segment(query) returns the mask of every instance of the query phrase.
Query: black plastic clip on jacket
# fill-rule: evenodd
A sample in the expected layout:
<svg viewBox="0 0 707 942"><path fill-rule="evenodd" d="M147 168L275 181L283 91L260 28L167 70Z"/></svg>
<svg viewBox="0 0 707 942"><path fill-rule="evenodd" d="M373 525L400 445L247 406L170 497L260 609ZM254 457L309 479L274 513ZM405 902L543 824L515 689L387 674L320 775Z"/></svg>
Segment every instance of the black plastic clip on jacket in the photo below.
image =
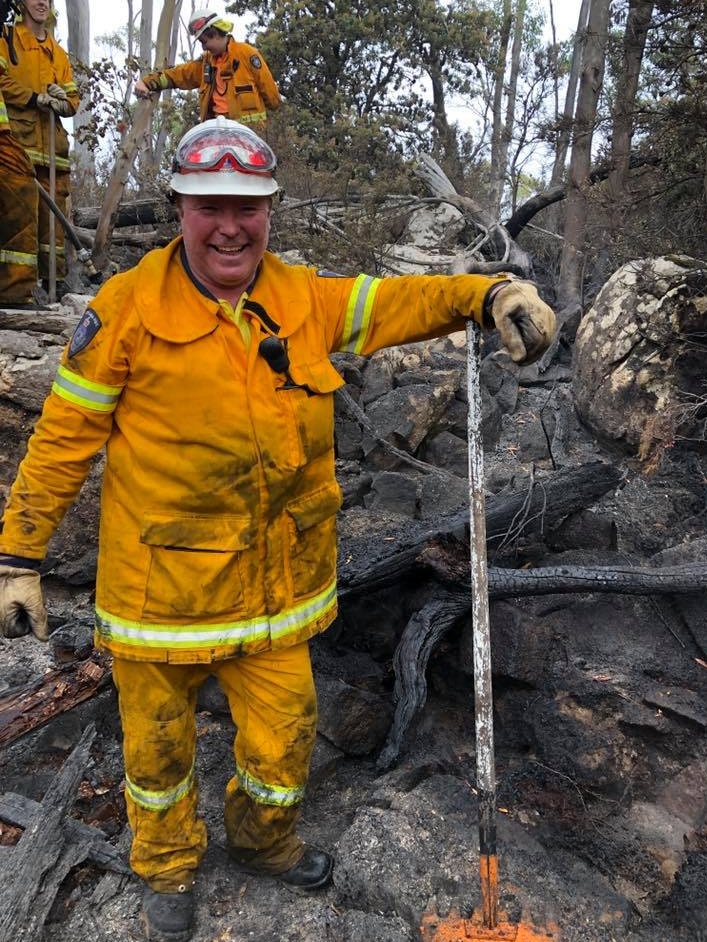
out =
<svg viewBox="0 0 707 942"><path fill-rule="evenodd" d="M286 383L279 390L303 389L309 397L315 394L304 384L296 384L289 373L290 362L285 342L274 336L268 336L260 342L258 349L260 354L274 372L285 376Z"/></svg>

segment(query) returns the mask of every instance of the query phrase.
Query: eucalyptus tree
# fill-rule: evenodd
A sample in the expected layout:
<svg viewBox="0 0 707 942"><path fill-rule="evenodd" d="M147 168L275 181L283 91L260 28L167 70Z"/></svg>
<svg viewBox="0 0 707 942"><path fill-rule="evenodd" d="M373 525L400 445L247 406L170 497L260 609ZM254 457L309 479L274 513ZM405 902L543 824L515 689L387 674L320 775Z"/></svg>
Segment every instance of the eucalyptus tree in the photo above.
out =
<svg viewBox="0 0 707 942"><path fill-rule="evenodd" d="M90 10L88 0L66 0L65 4L68 32L68 51L74 66L75 73L80 89L86 84L80 80L84 72L81 66L90 62ZM73 117L74 145L74 165L73 172L80 190L86 182L95 179L95 164L93 150L83 136L82 131L90 122L91 116L83 97L78 113Z"/></svg>
<svg viewBox="0 0 707 942"><path fill-rule="evenodd" d="M386 0L382 3L369 0L236 0L228 6L231 12L253 15L258 36L257 43L266 57L287 103L287 113L301 137L307 141L314 161L340 160L357 129L367 130L376 146L362 149L371 161L385 163L393 153L411 153L422 144L454 160L456 156L456 135L448 119L448 95L455 92L468 93L487 39L490 13L469 2L443 4L429 0Z"/></svg>

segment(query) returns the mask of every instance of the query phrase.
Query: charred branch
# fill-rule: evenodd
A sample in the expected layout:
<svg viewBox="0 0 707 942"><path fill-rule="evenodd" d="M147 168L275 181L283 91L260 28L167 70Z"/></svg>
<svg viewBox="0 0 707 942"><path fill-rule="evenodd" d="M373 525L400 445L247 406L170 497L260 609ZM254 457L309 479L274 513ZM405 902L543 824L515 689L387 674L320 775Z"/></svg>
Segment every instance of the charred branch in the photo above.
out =
<svg viewBox="0 0 707 942"><path fill-rule="evenodd" d="M28 684L5 693L0 699L0 745L6 745L93 696L110 681L110 659L96 652L91 658L50 672Z"/></svg>
<svg viewBox="0 0 707 942"><path fill-rule="evenodd" d="M18 843L11 852L10 860L3 873L3 910L0 916L0 942L35 942L42 934L42 927L54 901L58 889L72 867L86 859L92 842L86 838L76 842L68 842L63 824L75 800L77 789L89 759L91 746L97 731L92 723L84 732L79 742L50 786Z"/></svg>
<svg viewBox="0 0 707 942"><path fill-rule="evenodd" d="M526 488L507 495L490 496L486 502L486 529L488 550L499 552L509 546L515 547L521 540L536 537L571 514L589 506L620 483L622 474L618 467L601 462L593 462L576 469L563 469L541 480L532 479ZM339 568L340 594L342 598L363 592L368 593L393 584L426 568L425 551L449 538L468 542L468 513L466 509L447 518L441 527L423 532L417 536L394 539L391 544L378 541L379 555L372 556L370 541L352 541L348 543Z"/></svg>

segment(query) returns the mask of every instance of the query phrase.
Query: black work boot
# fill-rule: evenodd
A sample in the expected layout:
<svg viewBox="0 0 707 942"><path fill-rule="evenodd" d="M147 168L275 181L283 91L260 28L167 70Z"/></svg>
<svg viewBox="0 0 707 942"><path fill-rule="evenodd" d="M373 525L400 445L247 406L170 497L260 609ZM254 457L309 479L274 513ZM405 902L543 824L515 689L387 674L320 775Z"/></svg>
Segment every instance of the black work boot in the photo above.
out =
<svg viewBox="0 0 707 942"><path fill-rule="evenodd" d="M186 888L182 891L159 893L146 886L143 897L141 918L146 938L150 942L186 942L192 937L194 917L194 898L192 888Z"/></svg>
<svg viewBox="0 0 707 942"><path fill-rule="evenodd" d="M331 882L333 868L333 859L328 853L306 845L303 855L298 862L286 871L275 875L277 879L286 884L290 888L303 891L311 891L323 888Z"/></svg>

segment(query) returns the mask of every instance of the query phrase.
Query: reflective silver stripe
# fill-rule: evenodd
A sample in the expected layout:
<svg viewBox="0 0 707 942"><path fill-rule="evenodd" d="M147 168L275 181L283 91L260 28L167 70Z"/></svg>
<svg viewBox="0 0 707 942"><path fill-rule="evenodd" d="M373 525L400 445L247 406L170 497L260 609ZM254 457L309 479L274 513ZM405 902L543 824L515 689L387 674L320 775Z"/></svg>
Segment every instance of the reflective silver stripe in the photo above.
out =
<svg viewBox="0 0 707 942"><path fill-rule="evenodd" d="M8 250L0 249L0 263L23 265L34 268L37 268L37 256L29 253L14 252Z"/></svg>
<svg viewBox="0 0 707 942"><path fill-rule="evenodd" d="M267 115L265 111L257 113L244 114L240 116L239 121L244 124L251 123L259 123L267 120Z"/></svg>
<svg viewBox="0 0 707 942"><path fill-rule="evenodd" d="M70 402L98 412L113 412L122 392L122 387L110 386L90 381L72 372L61 364L57 371L56 377L51 390Z"/></svg>
<svg viewBox="0 0 707 942"><path fill-rule="evenodd" d="M96 629L102 639L136 647L145 647L165 649L210 649L219 647L248 644L269 639L279 639L304 629L333 609L336 604L336 580L334 579L326 589L313 598L273 616L264 616L227 623L211 624L195 623L181 626L170 624L148 624L122 619L96 606Z"/></svg>
<svg viewBox="0 0 707 942"><path fill-rule="evenodd" d="M148 810L157 811L165 810L176 804L186 796L193 787L195 779L195 768L194 763L186 778L170 789L160 790L150 790L139 788L126 774L126 792L135 803Z"/></svg>
<svg viewBox="0 0 707 942"><path fill-rule="evenodd" d="M344 331L339 350L347 352L360 353L364 345L370 323L372 307L381 279L365 275L359 275L354 284L349 300L344 327Z"/></svg>
<svg viewBox="0 0 707 942"><path fill-rule="evenodd" d="M258 803L286 807L300 803L303 799L306 785L291 787L281 786L265 783L256 778L238 765L236 772L240 788Z"/></svg>
<svg viewBox="0 0 707 942"><path fill-rule="evenodd" d="M40 253L48 254L50 250L50 244L40 243L39 248ZM65 256L65 250L63 245L57 244L55 248L57 256Z"/></svg>
<svg viewBox="0 0 707 942"><path fill-rule="evenodd" d="M49 155L42 152L30 149L26 149L26 152L33 164L37 165L48 166L50 165L50 159ZM70 162L68 158L58 157L55 158L55 166L59 169L70 169Z"/></svg>

